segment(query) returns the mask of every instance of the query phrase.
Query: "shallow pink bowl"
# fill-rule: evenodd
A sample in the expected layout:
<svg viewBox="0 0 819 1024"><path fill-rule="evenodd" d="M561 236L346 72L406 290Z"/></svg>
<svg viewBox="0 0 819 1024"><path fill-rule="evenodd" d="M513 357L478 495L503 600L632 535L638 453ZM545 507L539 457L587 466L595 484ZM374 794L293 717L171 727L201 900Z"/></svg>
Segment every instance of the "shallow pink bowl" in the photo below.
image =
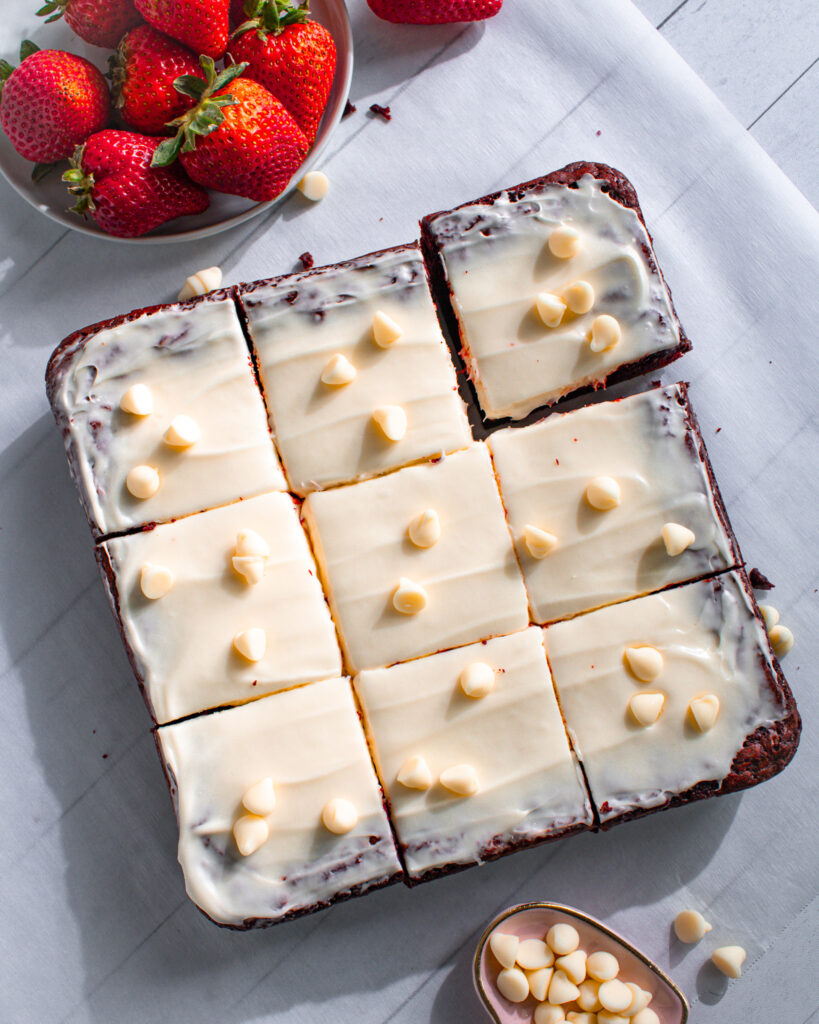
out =
<svg viewBox="0 0 819 1024"><path fill-rule="evenodd" d="M543 938L553 924L568 920L580 933L580 947L589 953L600 950L609 952L616 956L620 964L620 977L625 981L632 981L653 993L651 1007L657 1014L662 1024L685 1024L689 1015L689 1005L681 990L656 964L622 937L589 915L567 906L549 902L520 904L507 909L491 921L479 941L474 960L474 984L479 997L496 1024L522 1024L531 1022L536 1004L532 997L519 1004L510 1003L498 991L495 981L500 969L488 946L489 935L501 924L506 924L504 931L512 932L522 938Z"/></svg>

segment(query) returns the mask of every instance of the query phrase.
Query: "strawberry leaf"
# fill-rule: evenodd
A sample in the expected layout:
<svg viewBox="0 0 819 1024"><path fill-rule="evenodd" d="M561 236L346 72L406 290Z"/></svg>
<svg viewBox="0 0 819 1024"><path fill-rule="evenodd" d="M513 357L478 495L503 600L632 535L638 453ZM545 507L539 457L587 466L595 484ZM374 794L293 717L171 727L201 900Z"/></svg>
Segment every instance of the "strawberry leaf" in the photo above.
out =
<svg viewBox="0 0 819 1024"><path fill-rule="evenodd" d="M14 70L14 67L7 61L3 59L0 59L0 82L5 82L10 76Z"/></svg>
<svg viewBox="0 0 819 1024"><path fill-rule="evenodd" d="M21 62L34 53L39 52L39 48L36 44L29 40L23 40L20 47L20 58Z"/></svg>
<svg viewBox="0 0 819 1024"><path fill-rule="evenodd" d="M53 170L56 165L55 163L36 163L33 168L31 174L31 179L33 183L37 184L41 181Z"/></svg>
<svg viewBox="0 0 819 1024"><path fill-rule="evenodd" d="M213 82L212 92L217 92L241 75L248 66L247 62L231 65L220 72Z"/></svg>
<svg viewBox="0 0 819 1024"><path fill-rule="evenodd" d="M156 167L161 167L168 166L175 161L182 147L183 139L183 131L180 131L176 136L165 140L158 145L153 155L151 162L151 166Z"/></svg>
<svg viewBox="0 0 819 1024"><path fill-rule="evenodd" d="M204 80L197 76L193 75L182 75L175 79L173 85L177 92L197 100L201 98L206 88L206 84Z"/></svg>

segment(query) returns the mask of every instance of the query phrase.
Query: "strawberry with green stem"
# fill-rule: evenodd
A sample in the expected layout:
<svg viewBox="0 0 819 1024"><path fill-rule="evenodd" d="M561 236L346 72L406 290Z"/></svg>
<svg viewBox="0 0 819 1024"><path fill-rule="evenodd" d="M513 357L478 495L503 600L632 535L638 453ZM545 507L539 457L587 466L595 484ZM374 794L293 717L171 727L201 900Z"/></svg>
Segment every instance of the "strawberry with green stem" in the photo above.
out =
<svg viewBox="0 0 819 1024"><path fill-rule="evenodd" d="M46 24L64 17L65 21L75 34L88 43L109 49L114 49L124 34L141 23L142 19L136 9L132 0L49 0L35 13L46 18Z"/></svg>

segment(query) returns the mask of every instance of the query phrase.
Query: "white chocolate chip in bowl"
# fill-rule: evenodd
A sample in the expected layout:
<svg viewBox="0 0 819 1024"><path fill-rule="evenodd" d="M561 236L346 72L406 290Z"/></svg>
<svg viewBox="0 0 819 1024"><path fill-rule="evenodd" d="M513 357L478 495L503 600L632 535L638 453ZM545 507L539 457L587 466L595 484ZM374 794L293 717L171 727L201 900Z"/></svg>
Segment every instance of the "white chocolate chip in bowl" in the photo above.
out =
<svg viewBox="0 0 819 1024"><path fill-rule="evenodd" d="M407 532L409 539L416 547L424 549L434 546L441 537L441 526L438 514L434 509L427 509L414 518L409 524Z"/></svg>
<svg viewBox="0 0 819 1024"><path fill-rule="evenodd" d="M510 968L515 965L518 947L520 943L519 937L512 933L496 931L489 936L489 947L495 958L502 967Z"/></svg>
<svg viewBox="0 0 819 1024"><path fill-rule="evenodd" d="M516 958L518 965L527 970L536 970L552 966L554 962L554 954L543 940L537 939L526 939L520 942Z"/></svg>
<svg viewBox="0 0 819 1024"><path fill-rule="evenodd" d="M566 975L575 985L579 985L586 980L587 971L586 966L587 955L582 949L578 949L570 953L559 957L555 961L555 967L563 970Z"/></svg>
<svg viewBox="0 0 819 1024"><path fill-rule="evenodd" d="M529 983L525 974L519 967L503 968L498 975L496 982L498 989L505 999L514 1003L520 1003L526 1000L529 995Z"/></svg>
<svg viewBox="0 0 819 1024"><path fill-rule="evenodd" d="M530 993L535 1000L539 1002L546 1001L548 990L554 971L553 967L542 967L534 970L526 971L529 984L529 989Z"/></svg>
<svg viewBox="0 0 819 1024"><path fill-rule="evenodd" d="M123 393L120 402L120 407L124 412L137 417L147 417L153 413L154 406L152 393L148 386L139 383L131 386Z"/></svg>
<svg viewBox="0 0 819 1024"><path fill-rule="evenodd" d="M564 1007L544 1002L541 1002L535 1009L533 1019L533 1024L562 1024L566 1019Z"/></svg>
<svg viewBox="0 0 819 1024"><path fill-rule="evenodd" d="M572 924L564 922L558 922L549 929L546 936L546 942L556 955L560 956L567 955L578 948L580 940L579 934Z"/></svg>

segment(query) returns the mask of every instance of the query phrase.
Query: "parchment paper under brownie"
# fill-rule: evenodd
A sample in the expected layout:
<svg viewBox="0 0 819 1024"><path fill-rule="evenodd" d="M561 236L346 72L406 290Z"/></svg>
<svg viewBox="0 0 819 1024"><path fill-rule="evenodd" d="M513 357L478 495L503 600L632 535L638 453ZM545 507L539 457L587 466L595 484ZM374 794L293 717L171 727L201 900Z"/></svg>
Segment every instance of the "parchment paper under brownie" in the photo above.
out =
<svg viewBox="0 0 819 1024"><path fill-rule="evenodd" d="M286 486L267 423L263 402L252 372L250 357L233 300L224 291L188 302L145 309L85 328L66 338L51 357L46 374L48 397L64 438L69 464L92 530L98 536L180 516Z"/></svg>
<svg viewBox="0 0 819 1024"><path fill-rule="evenodd" d="M158 728L156 737L177 812L179 831L179 858L190 898L217 923L239 928L272 924L400 879L401 870L375 775L347 679L331 679L267 697L253 703ZM233 833L239 819L251 816L242 839L249 844L242 856ZM348 804L346 817L327 808L340 799Z"/></svg>
<svg viewBox="0 0 819 1024"><path fill-rule="evenodd" d="M597 387L663 366L691 347L678 323L669 292L661 276L633 185L619 172L603 164L575 163L539 178L423 219L422 240L440 308L456 321L465 362L486 417L518 419L579 389Z"/></svg>

